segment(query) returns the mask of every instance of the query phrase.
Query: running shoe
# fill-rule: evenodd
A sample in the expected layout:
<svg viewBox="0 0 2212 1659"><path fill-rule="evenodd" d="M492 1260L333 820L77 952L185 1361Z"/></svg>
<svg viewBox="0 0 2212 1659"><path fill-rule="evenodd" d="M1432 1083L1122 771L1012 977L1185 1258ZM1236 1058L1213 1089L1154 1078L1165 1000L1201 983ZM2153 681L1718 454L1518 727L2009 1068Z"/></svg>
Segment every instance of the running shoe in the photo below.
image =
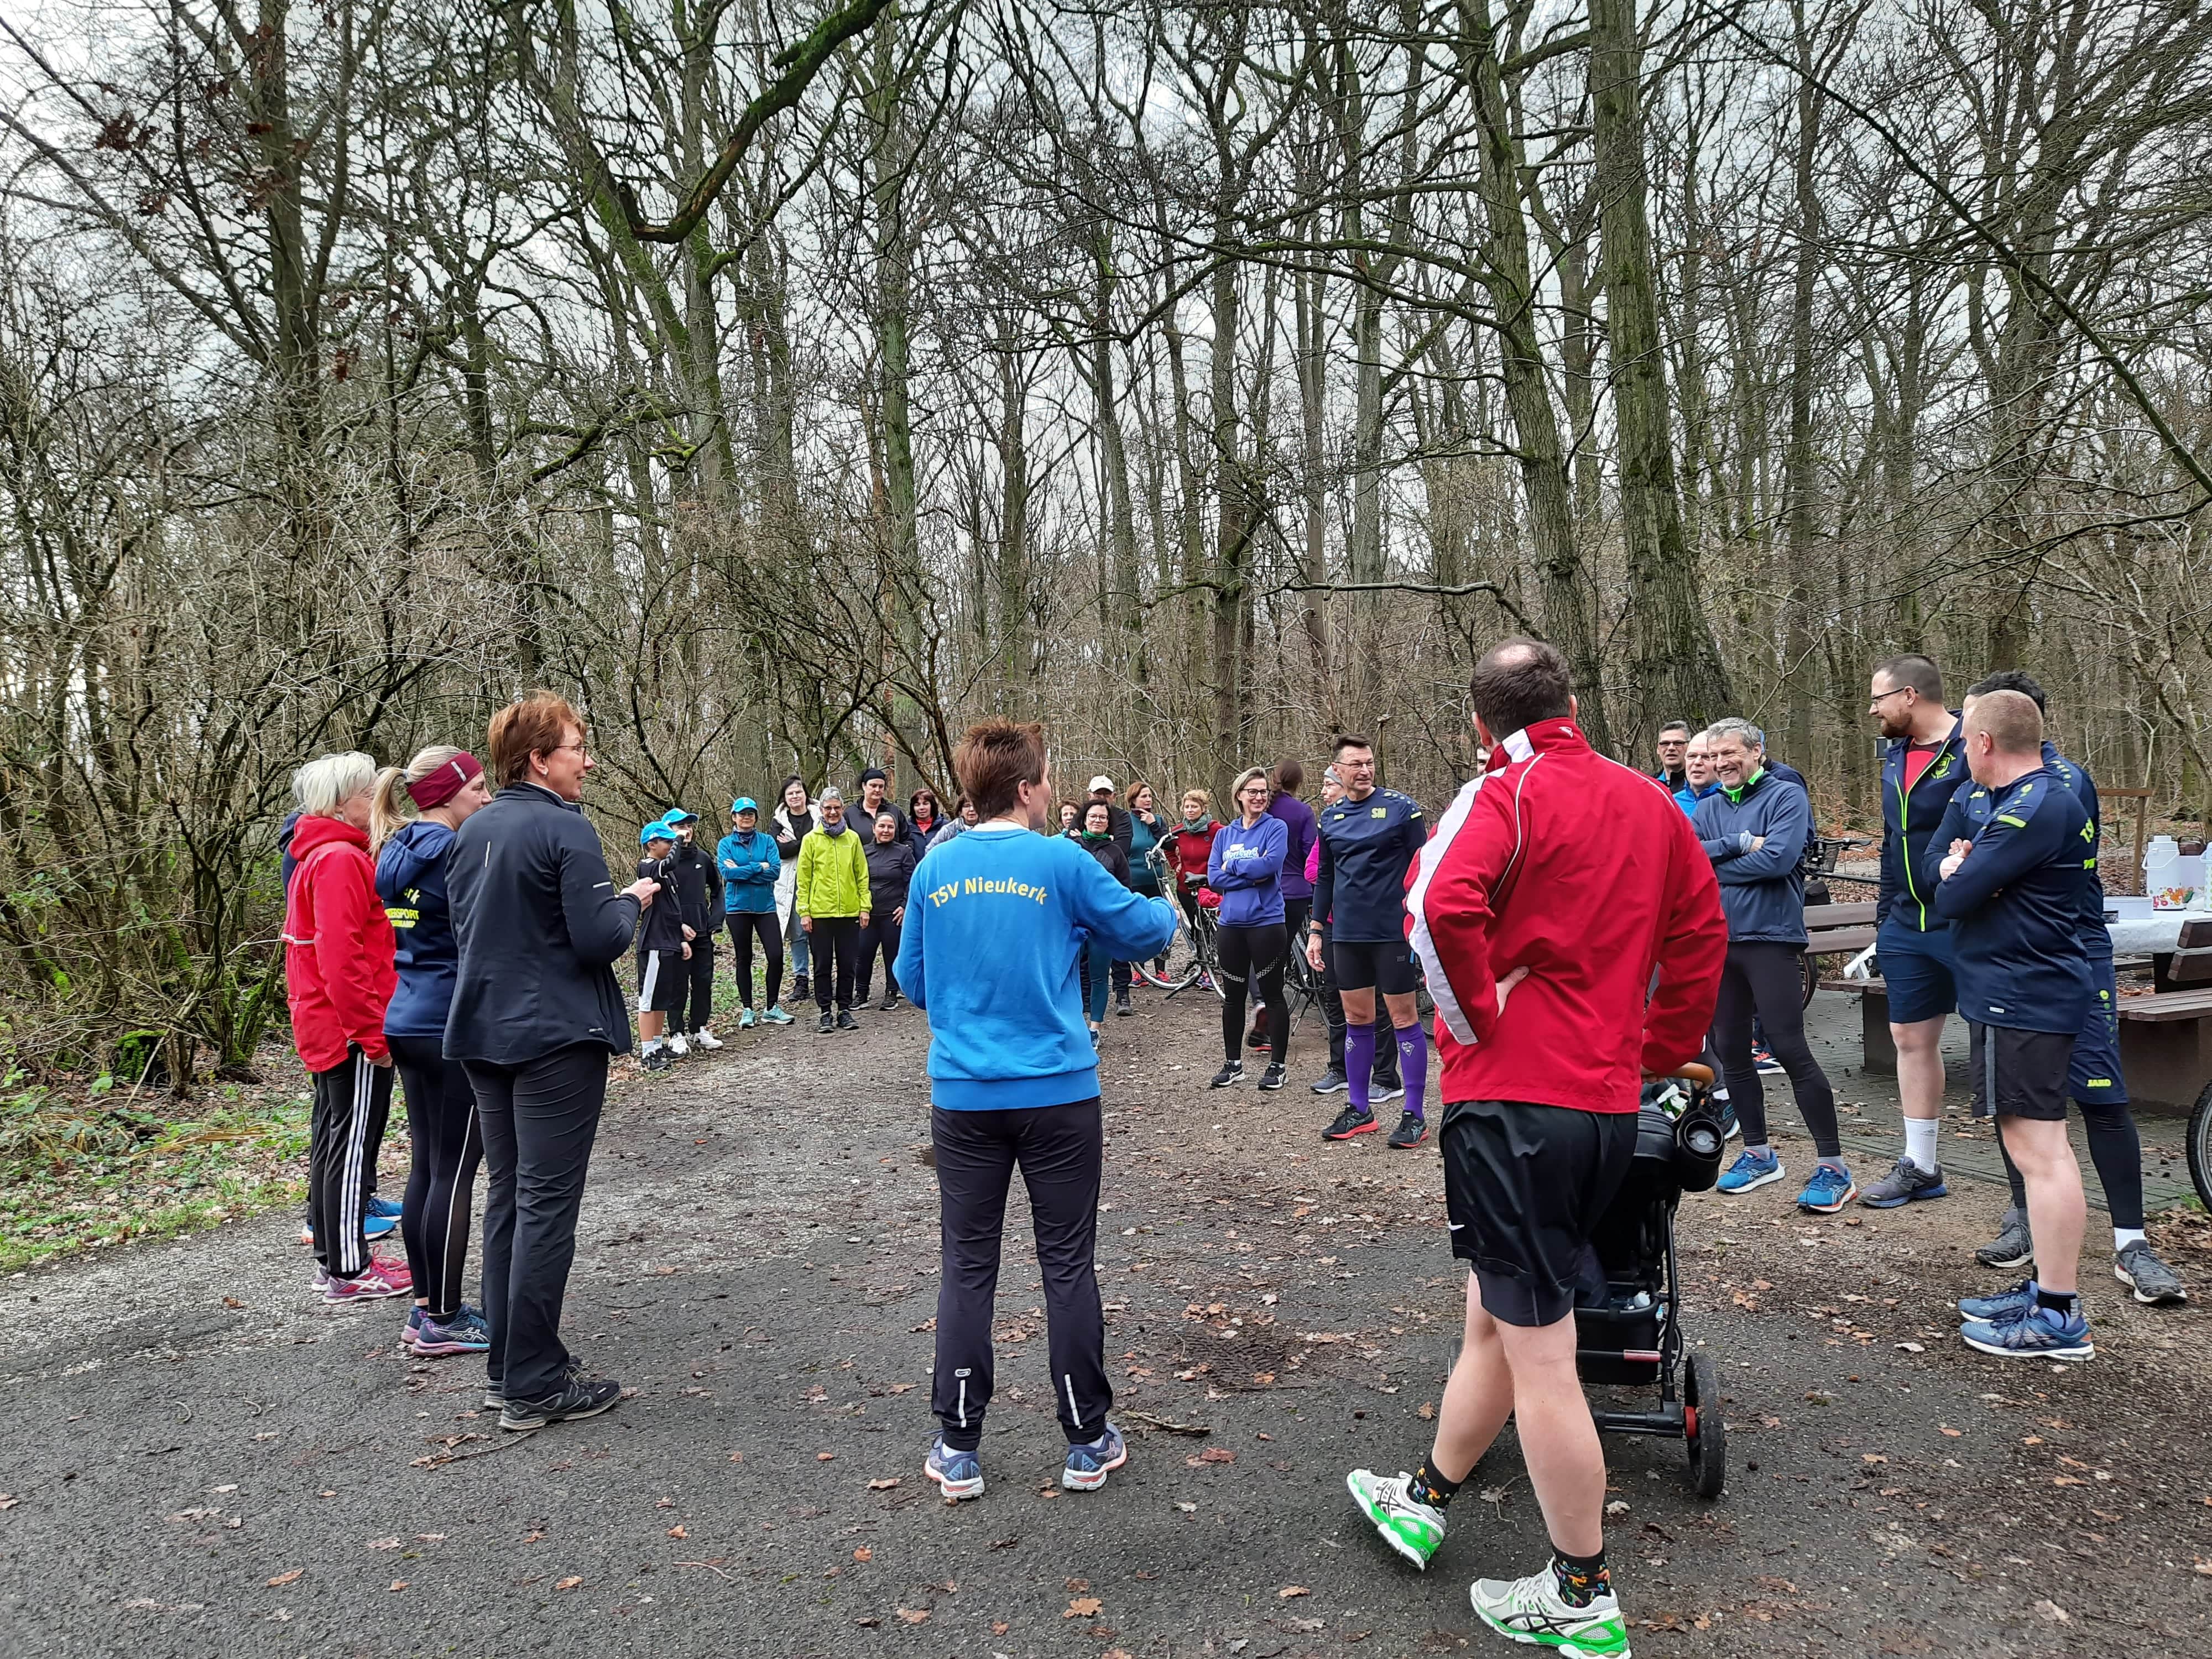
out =
<svg viewBox="0 0 2212 1659"><path fill-rule="evenodd" d="M837 1029L847 1031L856 1031L860 1028L849 1009L840 1010L836 1021Z"/></svg>
<svg viewBox="0 0 2212 1659"><path fill-rule="evenodd" d="M1717 1190L1726 1194L1739 1194L1783 1180L1784 1170L1778 1154L1771 1149L1762 1154L1747 1149L1740 1153L1729 1170L1721 1174L1717 1182Z"/></svg>
<svg viewBox="0 0 2212 1659"><path fill-rule="evenodd" d="M758 1017L750 1006L746 1006L741 1009L738 1019L738 1027L741 1030L753 1029L757 1024Z"/></svg>
<svg viewBox="0 0 2212 1659"><path fill-rule="evenodd" d="M2078 1297L2075 1310L2063 1313L2032 1301L2013 1317L2001 1320L1970 1321L1960 1327L1960 1336L1972 1348L1996 1357L2081 1362L2094 1358L2095 1352L2087 1321L2080 1310Z"/></svg>
<svg viewBox="0 0 2212 1659"><path fill-rule="evenodd" d="M672 1054L664 1047L650 1050L641 1056L640 1062L641 1071L657 1073L672 1070L675 1063Z"/></svg>
<svg viewBox="0 0 2212 1659"><path fill-rule="evenodd" d="M819 1014L817 1027L817 1034L831 1034L836 1028L836 1023L833 1015L827 1012L823 1012Z"/></svg>
<svg viewBox="0 0 2212 1659"><path fill-rule="evenodd" d="M1263 1025L1255 1027L1246 1035L1245 1045L1248 1049L1255 1050L1266 1049L1268 1046L1269 1041L1266 1029Z"/></svg>
<svg viewBox="0 0 2212 1659"><path fill-rule="evenodd" d="M1127 1461L1127 1445L1120 1431L1109 1422L1097 1441L1069 1445L1061 1475L1061 1485L1066 1490L1094 1491L1104 1486L1109 1473L1123 1466Z"/></svg>
<svg viewBox="0 0 2212 1659"><path fill-rule="evenodd" d="M1377 1105L1404 1097L1406 1091L1401 1081L1395 1079L1386 1083L1377 1079L1370 1088L1370 1105Z"/></svg>
<svg viewBox="0 0 2212 1659"><path fill-rule="evenodd" d="M2003 1323L2018 1318L2035 1301L2036 1282L2032 1278L1989 1297L1960 1298L1956 1304L1962 1322L1984 1322Z"/></svg>
<svg viewBox="0 0 2212 1659"><path fill-rule="evenodd" d="M925 1462L924 1474L939 1487L947 1504L981 1497L986 1488L977 1451L948 1449L940 1437L934 1441Z"/></svg>
<svg viewBox="0 0 2212 1659"><path fill-rule="evenodd" d="M366 1207L366 1213L372 1218L389 1218L397 1221L403 1214L402 1206L399 1203L372 1194Z"/></svg>
<svg viewBox="0 0 2212 1659"><path fill-rule="evenodd" d="M2149 1305L2179 1305L2189 1300L2185 1285L2175 1272L2154 1254L2146 1240L2133 1241L2117 1255L2114 1270L2116 1278L2132 1287L2135 1301Z"/></svg>
<svg viewBox="0 0 2212 1659"><path fill-rule="evenodd" d="M1846 1169L1834 1164L1819 1164L1797 1200L1800 1209L1814 1213L1833 1213L1838 1212L1857 1196L1859 1190Z"/></svg>
<svg viewBox="0 0 2212 1659"><path fill-rule="evenodd" d="M527 1401L506 1399L498 1424L502 1430L516 1432L532 1431L551 1424L595 1416L616 1406L621 1399L621 1385L610 1378L569 1378L562 1387L540 1399Z"/></svg>
<svg viewBox="0 0 2212 1659"><path fill-rule="evenodd" d="M1494 1631L1518 1643L1549 1648L1571 1659L1630 1659L1631 1648L1616 1597L1607 1590L1581 1607L1568 1602L1559 1593L1556 1574L1549 1565L1517 1581L1477 1580L1469 1589L1474 1610Z"/></svg>
<svg viewBox="0 0 2212 1659"><path fill-rule="evenodd" d="M506 1401L502 1384L499 1381L488 1379L483 1403L483 1409L497 1411L503 1408ZM578 1380L581 1373L581 1361L573 1357L564 1364L563 1374L564 1382Z"/></svg>
<svg viewBox="0 0 2212 1659"><path fill-rule="evenodd" d="M1280 1062L1271 1062L1266 1068L1257 1085L1261 1091L1273 1091L1281 1090L1286 1083L1286 1071Z"/></svg>
<svg viewBox="0 0 2212 1659"><path fill-rule="evenodd" d="M1720 1106L1724 1140L1741 1139L1742 1130L1741 1122L1733 1103L1722 1097L1717 1103Z"/></svg>
<svg viewBox="0 0 2212 1659"><path fill-rule="evenodd" d="M719 1049L724 1044L708 1030L703 1028L690 1035L690 1042L695 1047L709 1051Z"/></svg>
<svg viewBox="0 0 2212 1659"><path fill-rule="evenodd" d="M1909 1158L1899 1157L1890 1173L1863 1189L1858 1200L1863 1206L1879 1208L1897 1207L1915 1200L1939 1198L1948 1194L1948 1188L1939 1167L1934 1173L1922 1169Z"/></svg>
<svg viewBox="0 0 2212 1659"><path fill-rule="evenodd" d="M1334 1140L1344 1140L1356 1135L1376 1131L1378 1124L1371 1110L1362 1110L1347 1104L1323 1133L1324 1139Z"/></svg>
<svg viewBox="0 0 2212 1659"><path fill-rule="evenodd" d="M665 1040L665 1052L678 1058L686 1057L690 1052L690 1044L684 1034L678 1032L672 1035Z"/></svg>
<svg viewBox="0 0 2212 1659"><path fill-rule="evenodd" d="M2034 1255L2031 1231L2025 1211L2017 1206L2008 1206L2004 1212L1998 1237L1977 1249L1976 1260L1984 1266L2001 1270L2014 1270L2031 1266Z"/></svg>
<svg viewBox="0 0 2212 1659"><path fill-rule="evenodd" d="M1244 1080L1244 1068L1241 1060L1233 1060L1226 1063L1212 1079L1209 1086L1216 1089L1227 1087Z"/></svg>
<svg viewBox="0 0 2212 1659"><path fill-rule="evenodd" d="M761 1023L776 1025L789 1025L794 1023L793 1018L779 1005L775 1005L764 1011L761 1016Z"/></svg>
<svg viewBox="0 0 2212 1659"><path fill-rule="evenodd" d="M1402 1112L1398 1126L1389 1137L1387 1144L1394 1149L1408 1150L1418 1146L1426 1139L1428 1129L1424 1115L1409 1111Z"/></svg>
<svg viewBox="0 0 2212 1659"><path fill-rule="evenodd" d="M1764 1044L1755 1044L1752 1052L1756 1071L1761 1075L1783 1075L1785 1070Z"/></svg>
<svg viewBox="0 0 2212 1659"><path fill-rule="evenodd" d="M489 1330L467 1317L465 1310L458 1313L450 1321L440 1322L431 1319L418 1308L412 1318L404 1344L420 1357L433 1357L487 1352L489 1346Z"/></svg>
<svg viewBox="0 0 2212 1659"><path fill-rule="evenodd" d="M878 1006L878 1012L890 1012L895 1010L900 1006L901 997L896 991L885 994Z"/></svg>
<svg viewBox="0 0 2212 1659"><path fill-rule="evenodd" d="M1345 1482L1355 1502L1388 1546L1423 1571L1444 1540L1447 1526L1446 1511L1426 1504L1412 1495L1410 1475L1401 1471L1396 1477L1382 1477L1361 1468L1348 1473Z"/></svg>
<svg viewBox="0 0 2212 1659"><path fill-rule="evenodd" d="M810 999L811 988L808 974L801 972L795 975L790 988L794 999L803 1003Z"/></svg>
<svg viewBox="0 0 2212 1659"><path fill-rule="evenodd" d="M1348 1086L1346 1076L1340 1067L1332 1066L1321 1079L1310 1085L1311 1092L1318 1097L1345 1092Z"/></svg>
<svg viewBox="0 0 2212 1659"><path fill-rule="evenodd" d="M1089 1026L1089 1035L1095 1053L1101 1049L1101 1028L1097 1023L1091 1023Z"/></svg>
<svg viewBox="0 0 2212 1659"><path fill-rule="evenodd" d="M1115 994L1115 1013L1117 1017L1127 1017L1134 1015L1130 989L1125 987Z"/></svg>
<svg viewBox="0 0 2212 1659"><path fill-rule="evenodd" d="M399 1222L396 1206L389 1214L375 1212L374 1206L386 1200L372 1200L370 1212L364 1217L363 1235L366 1241L374 1243L385 1239L398 1229ZM312 1226L303 1224L300 1238L301 1244L311 1248L316 1240Z"/></svg>
<svg viewBox="0 0 2212 1659"><path fill-rule="evenodd" d="M329 1275L323 1287L323 1301L334 1304L396 1297L411 1294L412 1284L403 1264L394 1264L373 1257L368 1266L351 1279Z"/></svg>

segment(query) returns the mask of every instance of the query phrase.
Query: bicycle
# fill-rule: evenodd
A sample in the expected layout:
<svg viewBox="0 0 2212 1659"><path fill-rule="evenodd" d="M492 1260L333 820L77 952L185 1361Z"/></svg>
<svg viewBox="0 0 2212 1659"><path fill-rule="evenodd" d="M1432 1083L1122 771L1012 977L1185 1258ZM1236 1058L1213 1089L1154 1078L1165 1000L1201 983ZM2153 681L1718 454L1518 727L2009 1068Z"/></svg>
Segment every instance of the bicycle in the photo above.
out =
<svg viewBox="0 0 2212 1659"><path fill-rule="evenodd" d="M1194 908L1195 921L1177 904L1179 927L1164 956L1166 965L1163 971L1152 959L1130 964L1134 976L1171 997L1196 985L1212 990L1218 997L1225 999L1216 943L1217 920L1212 908L1201 905ZM1163 891L1173 891L1176 878L1168 869L1164 849L1156 846L1145 855Z"/></svg>

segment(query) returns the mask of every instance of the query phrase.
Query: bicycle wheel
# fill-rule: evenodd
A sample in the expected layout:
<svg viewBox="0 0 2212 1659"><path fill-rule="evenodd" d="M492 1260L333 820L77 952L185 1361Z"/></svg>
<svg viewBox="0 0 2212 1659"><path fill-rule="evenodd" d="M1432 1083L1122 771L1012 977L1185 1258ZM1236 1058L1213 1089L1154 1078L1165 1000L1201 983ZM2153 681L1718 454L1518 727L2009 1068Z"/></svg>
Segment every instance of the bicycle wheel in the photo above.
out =
<svg viewBox="0 0 2212 1659"><path fill-rule="evenodd" d="M2212 1210L2212 1085L2208 1085L2196 1103L2186 1133L2186 1153L2188 1167L2201 1202L2209 1210Z"/></svg>

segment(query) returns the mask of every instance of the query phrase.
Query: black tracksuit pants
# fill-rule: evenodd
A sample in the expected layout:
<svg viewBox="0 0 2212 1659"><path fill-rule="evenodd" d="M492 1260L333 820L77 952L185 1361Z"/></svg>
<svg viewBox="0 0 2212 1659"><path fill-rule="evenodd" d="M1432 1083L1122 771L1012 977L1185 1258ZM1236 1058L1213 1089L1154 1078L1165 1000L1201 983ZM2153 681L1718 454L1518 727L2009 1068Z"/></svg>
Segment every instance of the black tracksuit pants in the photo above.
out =
<svg viewBox="0 0 2212 1659"><path fill-rule="evenodd" d="M392 1036L387 1038L402 1086L412 1147L412 1164L403 1201L400 1228L416 1297L425 1301L429 1315L441 1322L453 1316L461 1305L474 1187L483 1146L473 1091L462 1065L444 1059L441 1037Z"/></svg>
<svg viewBox="0 0 2212 1659"><path fill-rule="evenodd" d="M751 913L729 913L726 918L735 954L734 975L742 1007L753 1008L752 973L754 941L757 937L764 958L764 1008L775 1008L779 1003L785 959L781 925L775 911Z"/></svg>
<svg viewBox="0 0 2212 1659"><path fill-rule="evenodd" d="M810 938L813 971L812 989L818 1010L825 1014L831 1010L833 994L836 1006L840 1012L851 1010L858 963L860 927L856 915L839 917L814 916Z"/></svg>
<svg viewBox="0 0 2212 1659"><path fill-rule="evenodd" d="M483 1245L483 1293L491 1343L487 1357L487 1380L513 1399L540 1399L562 1388L569 1356L559 1329L589 1161L605 1097L610 1052L601 1042L570 1044L517 1067L465 1062L477 1102L489 1176Z"/></svg>
<svg viewBox="0 0 2212 1659"><path fill-rule="evenodd" d="M1747 940L1729 944L1716 1008L1712 1038L1747 1146L1767 1144L1768 1135L1763 1090L1753 1054L1754 1018L1770 1050L1789 1076L1802 1119L1820 1158L1841 1158L1838 1119L1832 1085L1814 1056L1804 1035L1801 945Z"/></svg>
<svg viewBox="0 0 2212 1659"><path fill-rule="evenodd" d="M691 956L678 962L682 975L678 991L678 1000L669 1016L669 1033L694 1034L712 1023L716 941L712 931L702 931L690 942Z"/></svg>
<svg viewBox="0 0 2212 1659"><path fill-rule="evenodd" d="M308 1214L318 1262L334 1278L357 1277L368 1265L370 1255L364 1231L368 1198L373 1189L375 1165L388 1117L393 1076L392 1066L373 1065L359 1045L349 1045L344 1062L314 1074L309 1155Z"/></svg>
<svg viewBox="0 0 2212 1659"><path fill-rule="evenodd" d="M899 992L896 974L896 962L902 934L902 924L892 920L893 911L872 912L870 922L858 933L856 1000L865 1005L870 999L875 964L879 951L882 958L886 995L896 996Z"/></svg>
<svg viewBox="0 0 2212 1659"><path fill-rule="evenodd" d="M1104 1364L1103 1312L1094 1264L1103 1155L1101 1100L1095 1097L1081 1102L1034 1109L963 1111L932 1109L932 1131L940 1193L942 1263L931 1401L947 1445L959 1450L976 1448L995 1382L992 1333L1007 1193L1018 1164L1028 1194L1047 1313L1051 1384L1057 1415L1069 1443L1087 1443L1101 1436L1113 1398Z"/></svg>

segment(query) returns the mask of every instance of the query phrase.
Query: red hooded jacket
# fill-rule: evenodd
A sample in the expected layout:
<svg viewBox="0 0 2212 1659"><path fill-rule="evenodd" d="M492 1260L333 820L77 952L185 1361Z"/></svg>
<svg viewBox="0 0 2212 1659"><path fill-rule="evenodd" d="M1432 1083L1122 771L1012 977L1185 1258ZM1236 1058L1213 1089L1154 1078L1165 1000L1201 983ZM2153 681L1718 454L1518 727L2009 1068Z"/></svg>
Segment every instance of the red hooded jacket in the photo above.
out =
<svg viewBox="0 0 2212 1659"><path fill-rule="evenodd" d="M298 864L288 890L284 933L288 993L295 1048L310 1072L327 1071L346 1060L349 1044L358 1044L370 1059L381 1061L388 1054L382 1023L396 984L394 931L376 890L367 834L340 819L302 816L290 849Z"/></svg>
<svg viewBox="0 0 2212 1659"><path fill-rule="evenodd" d="M1653 779L1596 755L1571 720L1551 718L1497 744L1486 775L1464 787L1419 856L1407 904L1411 937L1435 1000L1443 1099L1525 1101L1605 1113L1636 1110L1643 1072L1664 1073L1699 1055L1711 1023L1729 937L1713 868L1680 806ZM1520 966L1530 969L1498 1010L1497 980Z"/></svg>
<svg viewBox="0 0 2212 1659"><path fill-rule="evenodd" d="M1224 824L1208 817L1201 829L1179 820L1165 836L1170 846L1170 863L1176 873L1179 885L1194 889L1204 884L1214 837Z"/></svg>

